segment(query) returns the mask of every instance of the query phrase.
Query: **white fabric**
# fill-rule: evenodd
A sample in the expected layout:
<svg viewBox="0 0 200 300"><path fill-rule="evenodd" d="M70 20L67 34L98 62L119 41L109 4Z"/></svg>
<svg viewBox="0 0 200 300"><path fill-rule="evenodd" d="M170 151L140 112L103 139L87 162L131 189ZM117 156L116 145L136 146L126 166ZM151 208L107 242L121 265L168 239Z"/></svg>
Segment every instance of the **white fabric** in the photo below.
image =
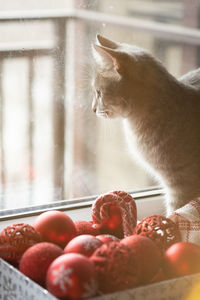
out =
<svg viewBox="0 0 200 300"><path fill-rule="evenodd" d="M185 241L194 243L200 245L200 200L193 200L189 202L189 203L173 212L169 217L169 218L177 224L181 234L182 241Z"/></svg>

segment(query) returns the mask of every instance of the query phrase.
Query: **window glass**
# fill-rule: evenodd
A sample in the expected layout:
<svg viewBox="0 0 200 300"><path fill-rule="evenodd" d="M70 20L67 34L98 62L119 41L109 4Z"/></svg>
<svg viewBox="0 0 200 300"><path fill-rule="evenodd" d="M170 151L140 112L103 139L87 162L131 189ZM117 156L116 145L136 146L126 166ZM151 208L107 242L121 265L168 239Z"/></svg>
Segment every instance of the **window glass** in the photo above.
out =
<svg viewBox="0 0 200 300"><path fill-rule="evenodd" d="M14 1L0 1L0 194L0 210L42 204L60 200L76 198L103 193L113 189L121 189L129 191L141 189L157 185L156 181L137 163L129 152L125 138L121 120L103 120L96 117L91 111L92 93L91 86L92 68L91 43L95 41L96 34L100 33L113 40L137 45L147 49L155 56L160 59L169 71L177 77L199 66L200 59L199 50L199 13L200 1L182 0L178 1L142 0L133 0L117 1L111 0L31 1L22 0Z"/></svg>

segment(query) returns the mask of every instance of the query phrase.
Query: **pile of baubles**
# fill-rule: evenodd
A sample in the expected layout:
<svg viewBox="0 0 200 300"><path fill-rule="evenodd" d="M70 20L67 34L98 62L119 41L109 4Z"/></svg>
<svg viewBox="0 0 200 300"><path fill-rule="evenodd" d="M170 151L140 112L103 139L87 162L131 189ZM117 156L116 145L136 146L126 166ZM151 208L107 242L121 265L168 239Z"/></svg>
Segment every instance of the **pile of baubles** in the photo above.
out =
<svg viewBox="0 0 200 300"><path fill-rule="evenodd" d="M171 278L200 272L200 247L195 244L181 241L180 234L176 224L166 217L157 215L149 216L138 223L137 218L137 210L135 201L131 195L123 191L112 191L98 197L93 203L90 221L79 220L74 222L66 213L54 210L45 212L36 217L32 225L22 223L9 225L0 232L0 257L16 267L25 275L47 289L51 293L59 299L86 299L95 296L119 291L144 285Z"/></svg>

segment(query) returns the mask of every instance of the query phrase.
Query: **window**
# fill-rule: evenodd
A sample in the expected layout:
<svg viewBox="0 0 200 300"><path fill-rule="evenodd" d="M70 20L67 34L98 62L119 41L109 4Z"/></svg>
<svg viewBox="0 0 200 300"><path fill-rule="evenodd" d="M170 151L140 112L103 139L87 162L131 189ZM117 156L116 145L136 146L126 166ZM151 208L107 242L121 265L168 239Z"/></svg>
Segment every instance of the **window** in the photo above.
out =
<svg viewBox="0 0 200 300"><path fill-rule="evenodd" d="M120 120L107 121L98 119L91 112L91 84L90 71L91 61L90 46L98 32L114 40L138 45L149 50L160 59L171 73L178 76L198 67L200 61L199 48L200 41L199 22L200 1L179 0L175 1L142 0L138 1L91 0L51 1L15 1L8 0L0 2L0 138L0 210L46 204L57 201L94 195L114 189L133 190L149 189L157 184L147 173L134 162L127 148Z"/></svg>

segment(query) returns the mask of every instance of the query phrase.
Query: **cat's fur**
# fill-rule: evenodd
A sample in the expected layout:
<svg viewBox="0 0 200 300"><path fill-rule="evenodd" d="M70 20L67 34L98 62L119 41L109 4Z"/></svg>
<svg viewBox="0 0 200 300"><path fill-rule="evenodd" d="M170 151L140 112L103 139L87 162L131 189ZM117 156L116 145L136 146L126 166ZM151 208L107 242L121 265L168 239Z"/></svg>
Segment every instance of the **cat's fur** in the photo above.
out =
<svg viewBox="0 0 200 300"><path fill-rule="evenodd" d="M93 44L93 49L95 60L95 73L93 85L95 91L95 95L92 103L93 111L99 116L110 118L119 116L124 118L125 130L133 154L138 156L143 165L149 169L161 183L165 189L166 193L166 201L167 215L174 210L182 206L191 200L200 196L200 69L195 70L178 79L171 75L159 61L146 51L135 46L113 42L99 35L97 35L97 43Z"/></svg>

